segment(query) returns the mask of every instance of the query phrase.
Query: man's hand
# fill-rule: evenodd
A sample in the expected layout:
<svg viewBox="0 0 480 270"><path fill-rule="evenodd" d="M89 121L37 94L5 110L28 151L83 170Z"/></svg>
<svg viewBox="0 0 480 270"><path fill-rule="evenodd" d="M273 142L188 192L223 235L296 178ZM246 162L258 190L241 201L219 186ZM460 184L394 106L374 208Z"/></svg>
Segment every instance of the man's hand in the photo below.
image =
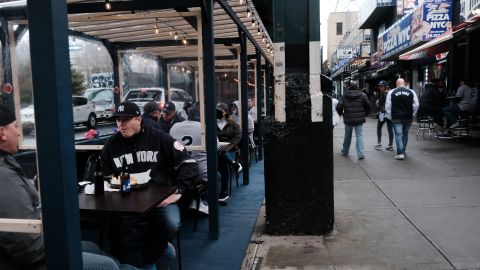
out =
<svg viewBox="0 0 480 270"><path fill-rule="evenodd" d="M157 207L162 207L166 206L170 204L176 203L182 196L182 194L173 194L171 195L157 205Z"/></svg>
<svg viewBox="0 0 480 270"><path fill-rule="evenodd" d="M233 150L234 145L232 144L226 144L228 145L224 145L219 148L220 151L223 152L227 152L231 150L232 148Z"/></svg>

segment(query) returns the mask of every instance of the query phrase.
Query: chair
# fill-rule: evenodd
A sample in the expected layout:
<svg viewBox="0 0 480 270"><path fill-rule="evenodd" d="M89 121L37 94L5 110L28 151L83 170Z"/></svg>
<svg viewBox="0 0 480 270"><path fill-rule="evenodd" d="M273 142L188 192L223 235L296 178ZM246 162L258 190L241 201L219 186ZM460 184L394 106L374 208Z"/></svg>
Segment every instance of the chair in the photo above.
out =
<svg viewBox="0 0 480 270"><path fill-rule="evenodd" d="M238 182L240 173L237 170L234 165L234 163L230 163L228 166L229 176L229 193L230 197L232 193L231 187L232 189L232 182L233 176L235 176L236 184L237 189L239 187ZM241 161L241 153L239 148L237 147L236 146L235 151L236 159L235 157L236 163L240 163Z"/></svg>
<svg viewBox="0 0 480 270"><path fill-rule="evenodd" d="M457 119L458 125L457 127L453 128L452 127L452 132L454 138L455 136L457 143L459 142L459 138L463 137L467 137L470 136L470 131L468 123L469 115L470 114L466 113L463 112L459 114Z"/></svg>
<svg viewBox="0 0 480 270"><path fill-rule="evenodd" d="M206 196L208 192L208 183L197 178L194 182L191 194L196 203L196 211L194 219L194 227L193 231L196 232L197 229L198 217L200 215L199 210L202 197Z"/></svg>
<svg viewBox="0 0 480 270"><path fill-rule="evenodd" d="M421 115L423 116L419 116L418 121L419 126L416 135L417 141L420 133L421 130L423 138L425 138L425 133L427 130L431 140L434 132L436 133L436 131L434 128L434 120L432 116L428 115Z"/></svg>

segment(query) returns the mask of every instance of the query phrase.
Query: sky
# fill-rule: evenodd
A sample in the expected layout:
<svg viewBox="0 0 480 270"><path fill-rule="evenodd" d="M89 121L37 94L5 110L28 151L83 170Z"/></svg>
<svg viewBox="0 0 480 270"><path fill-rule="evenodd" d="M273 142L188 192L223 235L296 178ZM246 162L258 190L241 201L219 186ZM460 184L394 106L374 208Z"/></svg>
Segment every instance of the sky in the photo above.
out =
<svg viewBox="0 0 480 270"><path fill-rule="evenodd" d="M324 49L323 54L323 62L326 58L327 36L327 25L328 17L331 12L343 12L348 10L351 11L358 11L359 7L366 1L373 1L371 0L318 0L320 1L321 33L321 43ZM338 6L337 4L338 1Z"/></svg>

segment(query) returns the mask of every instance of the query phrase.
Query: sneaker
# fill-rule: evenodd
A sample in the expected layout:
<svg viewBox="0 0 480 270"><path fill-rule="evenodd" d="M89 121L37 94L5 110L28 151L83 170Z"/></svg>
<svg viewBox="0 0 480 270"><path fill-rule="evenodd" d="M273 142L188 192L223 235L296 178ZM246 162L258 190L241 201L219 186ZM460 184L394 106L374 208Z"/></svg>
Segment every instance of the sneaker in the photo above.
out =
<svg viewBox="0 0 480 270"><path fill-rule="evenodd" d="M433 126L436 132L437 131L438 133L442 133L444 129L443 127L436 123L434 123Z"/></svg>
<svg viewBox="0 0 480 270"><path fill-rule="evenodd" d="M360 160L362 160L366 157L362 156L359 156L358 159Z"/></svg>
<svg viewBox="0 0 480 270"><path fill-rule="evenodd" d="M381 150L382 144L378 143L380 144L375 144L374 147L375 149L380 150Z"/></svg>
<svg viewBox="0 0 480 270"><path fill-rule="evenodd" d="M404 154L399 154L394 157L394 158L398 160L403 160L405 158Z"/></svg>
<svg viewBox="0 0 480 270"><path fill-rule="evenodd" d="M169 243L168 241L167 246L163 253L163 258L170 261L174 261L176 257L176 250L174 246L170 241Z"/></svg>
<svg viewBox="0 0 480 270"><path fill-rule="evenodd" d="M218 199L219 202L226 202L228 200L229 196L227 192L223 192L219 194Z"/></svg>
<svg viewBox="0 0 480 270"><path fill-rule="evenodd" d="M386 151L393 151L394 150L393 146L390 145L384 149L388 150Z"/></svg>
<svg viewBox="0 0 480 270"><path fill-rule="evenodd" d="M200 202L199 209L198 211L202 213L208 215L209 213L209 211L208 204L204 201L203 200Z"/></svg>
<svg viewBox="0 0 480 270"><path fill-rule="evenodd" d="M459 127L459 123L457 122L453 124L448 128L452 129L456 129L455 128Z"/></svg>
<svg viewBox="0 0 480 270"><path fill-rule="evenodd" d="M243 169L242 165L239 163L235 163L236 165L237 173L240 173Z"/></svg>

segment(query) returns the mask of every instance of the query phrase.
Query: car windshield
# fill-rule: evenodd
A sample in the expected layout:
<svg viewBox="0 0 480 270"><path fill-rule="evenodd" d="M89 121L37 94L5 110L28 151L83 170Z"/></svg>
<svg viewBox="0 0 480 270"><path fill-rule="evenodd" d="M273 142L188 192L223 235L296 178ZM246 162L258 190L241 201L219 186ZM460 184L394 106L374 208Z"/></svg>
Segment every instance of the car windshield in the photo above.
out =
<svg viewBox="0 0 480 270"><path fill-rule="evenodd" d="M107 104L111 103L112 99L112 92L109 90L105 90L99 92L91 99L93 103L98 104Z"/></svg>
<svg viewBox="0 0 480 270"><path fill-rule="evenodd" d="M102 89L96 88L92 88L90 89L86 89L83 95L85 97L89 100L93 100L96 99L97 95L101 94L102 93L112 91L109 89Z"/></svg>
<svg viewBox="0 0 480 270"><path fill-rule="evenodd" d="M162 91L160 90L130 90L127 95L125 99L125 100L132 101L161 101Z"/></svg>

